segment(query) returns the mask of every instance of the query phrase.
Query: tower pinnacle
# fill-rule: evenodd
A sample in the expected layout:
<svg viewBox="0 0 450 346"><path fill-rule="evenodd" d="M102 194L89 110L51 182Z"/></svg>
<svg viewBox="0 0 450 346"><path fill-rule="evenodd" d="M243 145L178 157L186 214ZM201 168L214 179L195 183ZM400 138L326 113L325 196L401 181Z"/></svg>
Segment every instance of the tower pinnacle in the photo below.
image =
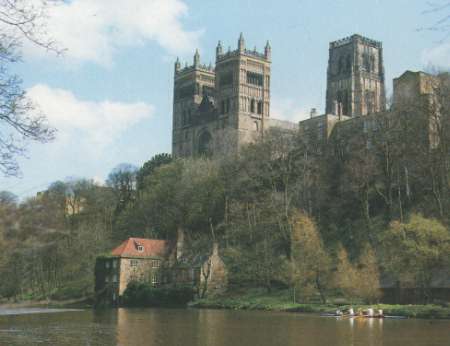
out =
<svg viewBox="0 0 450 346"><path fill-rule="evenodd" d="M269 41L267 41L264 52L265 54L265 58L268 60L272 59L271 58L271 47Z"/></svg>
<svg viewBox="0 0 450 346"><path fill-rule="evenodd" d="M238 42L238 48L240 52L241 50L241 52L245 50L245 41L243 35L243 34L241 31Z"/></svg>
<svg viewBox="0 0 450 346"><path fill-rule="evenodd" d="M175 72L177 72L181 69L181 65L179 59L179 57L177 57L175 64Z"/></svg>
<svg viewBox="0 0 450 346"><path fill-rule="evenodd" d="M200 55L198 50L197 48L194 56L194 66L197 67L200 65Z"/></svg>
<svg viewBox="0 0 450 346"><path fill-rule="evenodd" d="M219 39L218 44L216 48L216 57L218 57L223 54L223 49L221 41Z"/></svg>

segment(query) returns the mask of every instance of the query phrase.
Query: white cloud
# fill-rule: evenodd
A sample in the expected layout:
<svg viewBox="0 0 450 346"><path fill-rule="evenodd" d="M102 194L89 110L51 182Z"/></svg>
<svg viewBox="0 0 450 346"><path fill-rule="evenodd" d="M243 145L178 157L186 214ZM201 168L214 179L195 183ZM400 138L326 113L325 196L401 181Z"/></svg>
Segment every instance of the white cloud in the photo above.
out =
<svg viewBox="0 0 450 346"><path fill-rule="evenodd" d="M120 137L126 130L139 122L152 116L154 110L153 106L142 102L132 103L126 103L114 102L107 100L99 102L93 102L80 100L69 91L62 89L55 89L43 84L38 84L28 90L28 96L48 118L49 123L57 129L57 138L54 146L56 150L64 150L68 146L78 146L83 154L94 156L101 154L104 149Z"/></svg>
<svg viewBox="0 0 450 346"><path fill-rule="evenodd" d="M443 43L429 49L424 50L422 53L422 60L425 66L429 68L434 68L438 70L442 69L446 70L450 69L450 43Z"/></svg>
<svg viewBox="0 0 450 346"><path fill-rule="evenodd" d="M287 98L281 98L273 97L271 103L271 118L296 122L309 118L310 114L311 107L303 106L298 105L293 99Z"/></svg>
<svg viewBox="0 0 450 346"><path fill-rule="evenodd" d="M201 31L189 31L184 28L180 20L188 14L188 6L181 0L75 0L64 2L49 8L47 17L48 23L48 31L52 37L67 49L66 57L79 62L89 61L104 65L108 65L112 63L114 53L118 48L142 45L149 41L155 41L171 54L184 54L196 47ZM26 51L35 54L43 54L42 50L27 46Z"/></svg>

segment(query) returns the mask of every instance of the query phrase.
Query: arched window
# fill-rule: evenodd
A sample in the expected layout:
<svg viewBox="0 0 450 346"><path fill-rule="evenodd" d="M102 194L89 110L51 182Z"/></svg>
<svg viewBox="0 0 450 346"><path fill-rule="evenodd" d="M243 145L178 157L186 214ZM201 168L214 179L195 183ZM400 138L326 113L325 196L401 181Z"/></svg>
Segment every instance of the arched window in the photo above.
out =
<svg viewBox="0 0 450 346"><path fill-rule="evenodd" d="M338 72L339 74L343 72L344 72L344 57L342 56L339 57L338 66Z"/></svg>
<svg viewBox="0 0 450 346"><path fill-rule="evenodd" d="M257 114L258 114L262 115L263 113L263 102L261 101L259 101L257 105Z"/></svg>
<svg viewBox="0 0 450 346"><path fill-rule="evenodd" d="M201 156L211 156L212 154L212 138L209 132L205 131L200 134L198 144L198 154Z"/></svg>
<svg viewBox="0 0 450 346"><path fill-rule="evenodd" d="M349 114L350 108L349 95L348 90L345 90L343 94L343 102L342 100L343 106L343 115L351 115Z"/></svg>
<svg viewBox="0 0 450 346"><path fill-rule="evenodd" d="M375 72L375 57L372 53L370 56L370 70L373 72Z"/></svg>
<svg viewBox="0 0 450 346"><path fill-rule="evenodd" d="M347 55L346 58L346 72L349 73L351 72L351 59L350 55Z"/></svg>
<svg viewBox="0 0 450 346"><path fill-rule="evenodd" d="M365 93L365 99L367 114L370 114L375 112L375 93L371 91L367 90Z"/></svg>

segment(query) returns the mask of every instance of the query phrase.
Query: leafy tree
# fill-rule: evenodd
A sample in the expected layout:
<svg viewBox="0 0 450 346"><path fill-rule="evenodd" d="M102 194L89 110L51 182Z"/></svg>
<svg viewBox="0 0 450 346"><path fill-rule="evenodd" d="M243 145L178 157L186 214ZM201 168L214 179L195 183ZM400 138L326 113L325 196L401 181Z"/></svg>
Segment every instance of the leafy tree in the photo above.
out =
<svg viewBox="0 0 450 346"><path fill-rule="evenodd" d="M357 295L362 298L369 303L373 303L378 302L381 296L380 285L380 275L378 262L375 253L371 247L367 244L362 252L360 258L358 266L357 275L357 281L354 283L357 289Z"/></svg>
<svg viewBox="0 0 450 346"><path fill-rule="evenodd" d="M383 249L383 263L385 268L396 277L402 286L419 288L421 297L425 300L430 299L430 287L433 276L440 270L444 268L448 268L450 261L450 235L448 229L438 221L434 219L428 219L419 214L413 214L408 222L402 223L394 220L380 238Z"/></svg>
<svg viewBox="0 0 450 346"><path fill-rule="evenodd" d="M293 283L295 292L299 292L298 296L303 300L307 299L315 293L318 292L324 304L326 301L326 289L330 272L330 268L331 262L316 226L313 221L304 214L300 213L292 217L292 237L291 241L292 251Z"/></svg>
<svg viewBox="0 0 450 346"><path fill-rule="evenodd" d="M158 154L154 156L141 167L137 173L136 179L137 183L137 190L143 190L145 187L145 178L153 174L156 169L161 166L172 162L172 158L170 154L162 153L163 154Z"/></svg>
<svg viewBox="0 0 450 346"><path fill-rule="evenodd" d="M357 296L358 291L356 287L356 284L358 280L358 274L357 270L353 264L349 260L347 252L344 247L340 246L337 253L337 267L336 271L334 275L334 285L341 290L345 297L352 300Z"/></svg>

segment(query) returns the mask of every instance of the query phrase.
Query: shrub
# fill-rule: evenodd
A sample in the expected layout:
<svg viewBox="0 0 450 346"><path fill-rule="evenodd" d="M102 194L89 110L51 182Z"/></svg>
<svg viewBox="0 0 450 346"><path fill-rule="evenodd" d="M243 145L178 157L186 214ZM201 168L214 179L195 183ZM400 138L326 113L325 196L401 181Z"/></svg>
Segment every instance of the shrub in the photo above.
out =
<svg viewBox="0 0 450 346"><path fill-rule="evenodd" d="M167 307L184 306L194 298L194 291L192 287L188 286L157 288L151 286L147 283L130 282L127 287L124 293L122 302L125 306L136 307Z"/></svg>

